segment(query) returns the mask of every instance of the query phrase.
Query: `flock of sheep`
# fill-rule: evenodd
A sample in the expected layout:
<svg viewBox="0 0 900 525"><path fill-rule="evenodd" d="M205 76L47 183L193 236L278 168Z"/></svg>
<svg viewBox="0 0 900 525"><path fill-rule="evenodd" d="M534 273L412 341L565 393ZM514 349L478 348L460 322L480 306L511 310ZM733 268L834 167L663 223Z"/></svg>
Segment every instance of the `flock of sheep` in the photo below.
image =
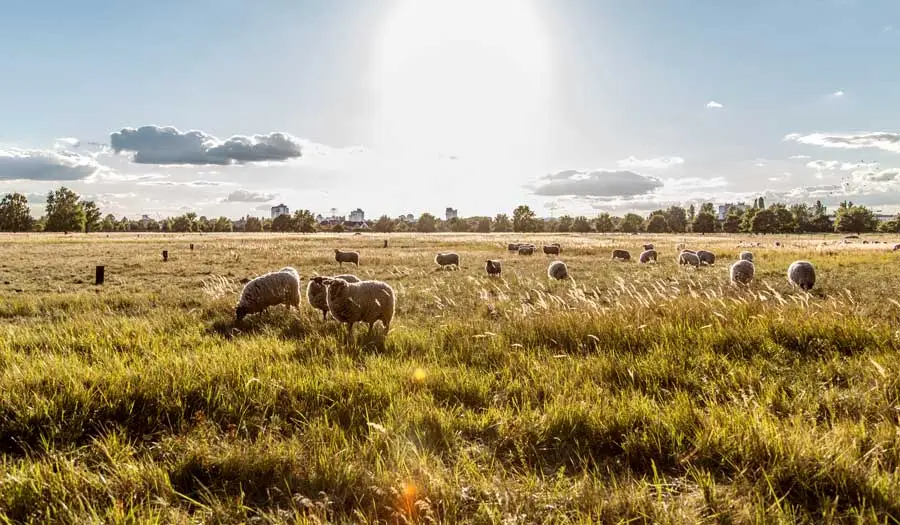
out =
<svg viewBox="0 0 900 525"><path fill-rule="evenodd" d="M369 324L370 332L375 322L381 321L387 333L394 315L395 297L393 289L386 283L376 280L361 280L354 275L345 274L332 277L317 276L310 279L306 291L307 300L311 306L321 311L325 321L329 312L338 321L348 325L348 337L352 335L353 325L360 322ZM235 311L236 320L240 323L247 315L261 312L269 307L281 304L300 309L301 299L301 279L295 268L286 268L256 277L245 284ZM792 263L787 270L788 281L806 291L811 290L816 280L814 265L807 261L800 260ZM734 284L747 285L754 279L755 269L752 252L742 251L737 262L730 266L730 279ZM716 260L715 254L707 250L690 251L679 243L677 263L698 268L702 265L713 265ZM453 252L436 254L434 261L441 268L460 268L460 255ZM555 260L548 265L547 276L552 279L564 280L569 278L568 268L563 261ZM341 265L346 262L359 266L359 252L335 249L335 261ZM658 254L652 244L645 244L638 260L644 264L658 261ZM488 277L500 277L502 269L501 261L488 259L484 265ZM532 244L508 244L508 250L523 255L532 255L537 248ZM612 253L612 260L631 261L631 255L627 250L615 249ZM560 244L542 246L544 254L560 255Z"/></svg>

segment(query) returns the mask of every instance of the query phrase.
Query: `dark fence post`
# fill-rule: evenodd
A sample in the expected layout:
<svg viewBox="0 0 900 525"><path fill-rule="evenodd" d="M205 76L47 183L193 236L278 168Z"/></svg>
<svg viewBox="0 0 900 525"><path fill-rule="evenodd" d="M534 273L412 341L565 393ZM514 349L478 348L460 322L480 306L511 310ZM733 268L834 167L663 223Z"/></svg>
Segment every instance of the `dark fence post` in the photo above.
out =
<svg viewBox="0 0 900 525"><path fill-rule="evenodd" d="M162 253L163 261L166 262L168 261L168 252L167 250L163 250Z"/></svg>
<svg viewBox="0 0 900 525"><path fill-rule="evenodd" d="M388 246L388 240L384 240L384 246L382 247L387 248Z"/></svg>
<svg viewBox="0 0 900 525"><path fill-rule="evenodd" d="M106 267L97 265L95 269L95 285L103 285L105 278L104 272Z"/></svg>
<svg viewBox="0 0 900 525"><path fill-rule="evenodd" d="M190 245L190 250L193 251L194 249L194 245L192 242Z"/></svg>

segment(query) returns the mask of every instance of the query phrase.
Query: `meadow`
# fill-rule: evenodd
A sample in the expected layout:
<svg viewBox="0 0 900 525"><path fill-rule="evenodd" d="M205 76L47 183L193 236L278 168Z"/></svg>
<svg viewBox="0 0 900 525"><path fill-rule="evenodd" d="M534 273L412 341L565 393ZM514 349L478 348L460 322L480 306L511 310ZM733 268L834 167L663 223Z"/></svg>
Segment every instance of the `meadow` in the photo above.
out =
<svg viewBox="0 0 900 525"><path fill-rule="evenodd" d="M868 236L888 244L838 244L839 236L749 236L520 234L369 234L19 235L0 236L0 523L894 523L900 520L900 317L898 257L890 237ZM278 306L235 325L232 319L242 280L290 265L304 277L347 273L388 282L398 295L392 331L359 327L348 345L344 328L303 303L299 312ZM573 280L551 283L545 273L550 257L508 254L506 242L560 243ZM748 242L755 242L756 281L746 289L728 284L728 266ZM789 286L785 271L795 259L808 259L817 266L818 286L809 294ZM715 251L717 264L697 270L675 264L675 243ZM611 248L626 248L635 256L647 240L656 244L662 259L652 266L610 261ZM436 271L434 253L452 249L462 255L460 271ZM339 270L332 253L335 247L360 250L362 265ZM504 260L502 279L489 279L482 268L487 257ZM94 265L106 265L106 284L94 286Z"/></svg>

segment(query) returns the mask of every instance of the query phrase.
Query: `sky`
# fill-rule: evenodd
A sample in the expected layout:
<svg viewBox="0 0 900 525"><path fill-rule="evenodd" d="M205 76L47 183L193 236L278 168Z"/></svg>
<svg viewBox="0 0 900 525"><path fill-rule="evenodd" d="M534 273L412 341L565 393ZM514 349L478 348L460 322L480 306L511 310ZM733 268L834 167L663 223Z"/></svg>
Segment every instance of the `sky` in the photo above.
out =
<svg viewBox="0 0 900 525"><path fill-rule="evenodd" d="M754 2L593 0L217 0L136 2L35 0L0 5L0 193L24 192L39 215L47 192L64 184L118 216L167 216L192 211L208 216L266 216L275 203L328 215L363 207L368 218L458 209L460 216L496 215L526 203L542 216L642 213L676 204L741 202L764 196L768 202L857 202L887 213L900 212L900 68L900 2L892 0L760 0Z"/></svg>

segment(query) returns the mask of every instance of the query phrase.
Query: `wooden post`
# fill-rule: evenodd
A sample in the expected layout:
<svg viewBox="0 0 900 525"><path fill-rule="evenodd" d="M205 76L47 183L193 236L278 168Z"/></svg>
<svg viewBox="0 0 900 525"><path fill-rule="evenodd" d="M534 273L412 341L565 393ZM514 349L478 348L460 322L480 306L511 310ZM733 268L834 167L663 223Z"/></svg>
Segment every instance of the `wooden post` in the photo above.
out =
<svg viewBox="0 0 900 525"><path fill-rule="evenodd" d="M95 285L103 285L105 277L104 273L105 267L97 265L95 269Z"/></svg>
<svg viewBox="0 0 900 525"><path fill-rule="evenodd" d="M388 240L384 240L384 246L382 247L387 248L388 246Z"/></svg>
<svg viewBox="0 0 900 525"><path fill-rule="evenodd" d="M190 250L193 251L194 249L194 245L192 242L190 245Z"/></svg>
<svg viewBox="0 0 900 525"><path fill-rule="evenodd" d="M167 262L168 260L168 252L167 250L163 250L162 252L163 262Z"/></svg>

